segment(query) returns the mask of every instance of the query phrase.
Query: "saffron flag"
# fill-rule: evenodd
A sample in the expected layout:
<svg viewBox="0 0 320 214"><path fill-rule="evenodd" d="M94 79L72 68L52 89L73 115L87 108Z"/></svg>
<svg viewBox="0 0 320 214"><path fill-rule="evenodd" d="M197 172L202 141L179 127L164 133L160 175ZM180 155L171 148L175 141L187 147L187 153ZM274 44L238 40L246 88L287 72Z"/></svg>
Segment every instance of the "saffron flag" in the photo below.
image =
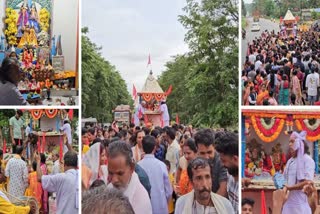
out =
<svg viewBox="0 0 320 214"><path fill-rule="evenodd" d="M68 117L70 121L73 119L73 111L75 110L71 109L70 109L68 113Z"/></svg>
<svg viewBox="0 0 320 214"><path fill-rule="evenodd" d="M135 85L133 83L133 89L132 94L134 101L136 99L137 93Z"/></svg>
<svg viewBox="0 0 320 214"><path fill-rule="evenodd" d="M165 91L166 96L170 95L172 91L172 86L171 84L166 92Z"/></svg>
<svg viewBox="0 0 320 214"><path fill-rule="evenodd" d="M177 113L176 115L176 124L180 124L179 119L179 117Z"/></svg>

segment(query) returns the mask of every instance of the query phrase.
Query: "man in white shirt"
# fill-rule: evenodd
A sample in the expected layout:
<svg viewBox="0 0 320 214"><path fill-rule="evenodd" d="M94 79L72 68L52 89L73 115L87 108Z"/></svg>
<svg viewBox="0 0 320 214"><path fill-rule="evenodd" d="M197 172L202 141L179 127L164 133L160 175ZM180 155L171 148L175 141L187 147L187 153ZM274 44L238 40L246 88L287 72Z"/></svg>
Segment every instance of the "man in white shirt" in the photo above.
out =
<svg viewBox="0 0 320 214"><path fill-rule="evenodd" d="M211 191L212 182L211 175L211 169L208 160L201 158L197 158L189 163L187 171L189 179L194 189L189 193L180 197L177 201L175 210L175 214L187 214L198 213L209 214L213 213L222 214L228 213L229 214L234 214L233 208L229 200Z"/></svg>
<svg viewBox="0 0 320 214"><path fill-rule="evenodd" d="M319 85L319 74L315 72L315 67L313 66L311 66L311 73L307 76L306 81L306 87L308 91L308 99L310 103L310 105L314 105L314 103L316 100L317 96L317 92Z"/></svg>
<svg viewBox="0 0 320 214"><path fill-rule="evenodd" d="M64 121L64 125L59 129L62 131L63 131L67 138L69 146L70 145L72 145L72 131L70 123L68 119L65 119ZM64 155L68 150L68 149L66 145L64 145Z"/></svg>
<svg viewBox="0 0 320 214"><path fill-rule="evenodd" d="M108 188L115 188L123 192L125 196L129 198L130 203L135 213L152 214L152 208L150 199L146 190L140 182L138 176L134 171L135 165L133 161L133 157L132 152L130 147L127 143L119 141L115 141L109 145L108 158L108 173L110 181Z"/></svg>
<svg viewBox="0 0 320 214"><path fill-rule="evenodd" d="M165 138L168 143L168 146L166 155L165 159L169 161L170 163L170 173L171 173L175 174L179 160L179 156L180 146L178 142L176 141L175 136L175 131L173 128L169 127L168 126L165 130Z"/></svg>
<svg viewBox="0 0 320 214"><path fill-rule="evenodd" d="M170 118L167 105L166 102L165 98L164 100L162 100L160 108L162 120L163 122L163 126L161 127L169 126Z"/></svg>

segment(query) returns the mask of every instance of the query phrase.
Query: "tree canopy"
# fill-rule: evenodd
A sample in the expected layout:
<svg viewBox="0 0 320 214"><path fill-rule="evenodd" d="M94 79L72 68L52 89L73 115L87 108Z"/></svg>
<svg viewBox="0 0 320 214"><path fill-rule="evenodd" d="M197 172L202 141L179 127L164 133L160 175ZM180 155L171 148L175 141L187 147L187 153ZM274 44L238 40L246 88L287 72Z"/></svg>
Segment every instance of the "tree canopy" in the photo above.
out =
<svg viewBox="0 0 320 214"><path fill-rule="evenodd" d="M94 117L98 119L98 121L102 122L113 121L112 111L118 104L127 104L132 105L132 100L127 89L125 82L119 73L113 65L101 56L101 47L99 47L89 39L87 35L88 31L88 28L83 28L82 31L82 117Z"/></svg>
<svg viewBox="0 0 320 214"><path fill-rule="evenodd" d="M172 61L166 63L166 69L159 78L160 85L164 88L168 88L169 85L173 85L173 91L167 99L167 103L172 116L178 113L182 123L190 123L196 126L218 126L222 127L233 126L237 126L238 116L238 12L237 1L221 0L204 0L200 1L191 0L187 0L187 4L184 10L186 14L179 16L179 21L187 30L185 37L185 41L189 46L190 51L180 56L175 56Z"/></svg>

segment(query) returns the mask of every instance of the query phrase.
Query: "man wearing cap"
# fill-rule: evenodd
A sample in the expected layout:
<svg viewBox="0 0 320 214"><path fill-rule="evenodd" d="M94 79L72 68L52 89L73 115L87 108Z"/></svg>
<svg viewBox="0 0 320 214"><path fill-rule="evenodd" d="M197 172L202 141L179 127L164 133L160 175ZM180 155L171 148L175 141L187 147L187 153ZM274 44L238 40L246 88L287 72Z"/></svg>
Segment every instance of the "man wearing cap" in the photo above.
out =
<svg viewBox="0 0 320 214"><path fill-rule="evenodd" d="M307 153L308 148L305 142L306 132L302 131L301 133L293 132L290 137L289 146L289 150L292 157L288 161L284 170L284 175L287 183L283 190L285 193L289 191L288 199L284 204L282 211L282 214L302 214L300 213L308 214L312 214L311 209L309 205L307 195L303 191L303 187L307 184L313 181L315 168L315 162Z"/></svg>
<svg viewBox="0 0 320 214"><path fill-rule="evenodd" d="M16 154L16 148L19 143L19 141L21 146L23 142L24 130L23 125L23 121L21 117L23 116L23 112L21 110L17 110L16 113L17 114L9 119L10 130L10 134L12 141L12 153L15 154Z"/></svg>
<svg viewBox="0 0 320 214"><path fill-rule="evenodd" d="M163 126L161 127L169 126L170 117L169 115L168 108L166 104L166 100L164 98L161 102L160 111L161 111L161 115L163 123Z"/></svg>
<svg viewBox="0 0 320 214"><path fill-rule="evenodd" d="M63 131L67 138L69 146L70 145L72 145L72 131L70 123L68 119L66 119L64 120L64 124L60 129L60 131ZM68 150L67 146L65 145L64 144L64 149L63 153L65 154Z"/></svg>

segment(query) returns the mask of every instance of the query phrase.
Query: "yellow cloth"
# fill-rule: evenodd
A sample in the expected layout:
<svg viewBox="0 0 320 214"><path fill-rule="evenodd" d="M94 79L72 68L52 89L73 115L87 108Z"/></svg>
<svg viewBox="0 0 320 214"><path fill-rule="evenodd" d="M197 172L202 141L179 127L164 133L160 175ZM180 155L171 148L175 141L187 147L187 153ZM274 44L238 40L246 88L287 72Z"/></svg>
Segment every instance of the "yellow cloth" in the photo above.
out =
<svg viewBox="0 0 320 214"><path fill-rule="evenodd" d="M169 213L173 213L174 211L174 205L172 197L171 197L168 202L168 207ZM171 173L169 173L169 180L173 188L174 180L174 175Z"/></svg>
<svg viewBox="0 0 320 214"><path fill-rule="evenodd" d="M15 206L14 204L10 203L4 199L5 198L0 197L0 213L3 214L28 214L30 211L30 207L28 206Z"/></svg>
<svg viewBox="0 0 320 214"><path fill-rule="evenodd" d="M90 148L88 145L83 145L82 154L84 154L88 152Z"/></svg>

